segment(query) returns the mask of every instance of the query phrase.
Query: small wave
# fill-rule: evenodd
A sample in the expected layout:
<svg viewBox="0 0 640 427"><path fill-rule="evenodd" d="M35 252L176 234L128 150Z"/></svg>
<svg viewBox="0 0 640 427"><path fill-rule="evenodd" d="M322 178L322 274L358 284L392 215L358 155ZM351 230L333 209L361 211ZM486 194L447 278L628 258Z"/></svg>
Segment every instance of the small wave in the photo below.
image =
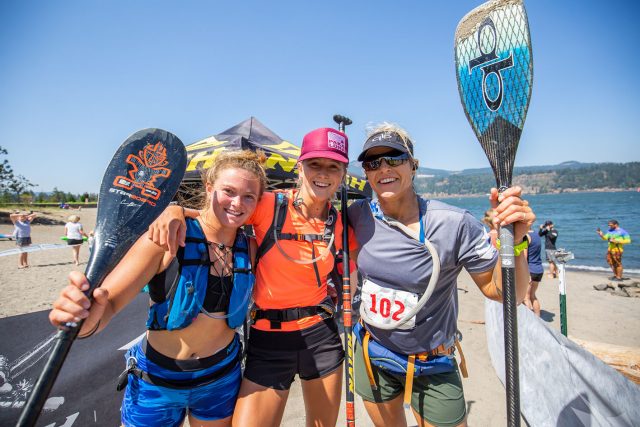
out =
<svg viewBox="0 0 640 427"><path fill-rule="evenodd" d="M611 272L611 269L607 267L596 266L580 265L567 264L565 268L571 271L575 270L580 271L605 272L607 273ZM640 274L640 269L626 269L625 267L624 272L626 274ZM543 263L544 267L548 268L548 263Z"/></svg>

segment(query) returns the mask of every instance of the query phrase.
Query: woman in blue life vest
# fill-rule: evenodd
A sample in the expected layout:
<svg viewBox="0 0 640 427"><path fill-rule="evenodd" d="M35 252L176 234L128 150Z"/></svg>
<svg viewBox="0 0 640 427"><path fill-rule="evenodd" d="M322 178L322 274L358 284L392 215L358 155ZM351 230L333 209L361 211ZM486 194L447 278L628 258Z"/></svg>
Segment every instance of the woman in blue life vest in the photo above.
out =
<svg viewBox="0 0 640 427"><path fill-rule="evenodd" d="M406 425L402 401L411 406L419 426L466 426L466 407L459 370L465 373L462 361L459 368L454 356L457 340L457 276L465 268L486 298L501 301L502 285L499 257L481 223L465 210L417 195L413 185L418 163L414 156L413 144L406 131L395 125L384 123L370 130L359 159L377 199L356 201L349 208L348 215L359 245L357 258L358 270L362 277L360 322L354 329L355 338L354 364L356 392L363 398L366 410L376 426ZM490 203L495 212L494 225L515 224L517 299L520 303L525 295L529 279L526 256L520 255L526 245L521 243L535 217L527 202L521 199L521 188L513 187L499 195L496 189L490 190Z"/></svg>
<svg viewBox="0 0 640 427"><path fill-rule="evenodd" d="M73 271L69 276L69 284L54 303L49 318L56 327L86 319L78 337L86 337L100 330L149 283L151 303L146 337L126 354L127 364L119 383L119 389L128 382L121 410L121 421L124 426L180 426L187 415L191 426L230 426L241 380L240 343L231 321L232 311L240 313L240 324L246 315L248 299L241 296L240 303L245 307L233 308L233 302L239 285L252 286L253 276L249 268L249 252L246 238L239 228L253 213L266 185L266 176L262 167L263 157L246 150L221 153L203 178L206 189L206 200L196 219L189 222L186 247L174 255L157 245L146 236L140 238L99 288L93 292L93 304L81 293L89 287L83 274Z"/></svg>
<svg viewBox="0 0 640 427"><path fill-rule="evenodd" d="M310 132L304 136L297 165L299 176L298 188L277 193L265 192L254 213L246 222L253 226L258 244L255 293L256 310L252 313L253 323L250 331L244 376L233 419L233 426L248 427L280 426L291 386L296 376L300 377L307 425L322 426L335 426L340 408L344 352L334 314L335 306L328 296L328 278L335 264L335 252L342 248L342 220L330 201L345 178L348 161L347 137L343 132L330 128L320 128ZM178 207L169 207L151 227L151 234L160 242L175 247L177 226L183 224L183 211ZM349 240L351 249L355 249L355 238Z"/></svg>

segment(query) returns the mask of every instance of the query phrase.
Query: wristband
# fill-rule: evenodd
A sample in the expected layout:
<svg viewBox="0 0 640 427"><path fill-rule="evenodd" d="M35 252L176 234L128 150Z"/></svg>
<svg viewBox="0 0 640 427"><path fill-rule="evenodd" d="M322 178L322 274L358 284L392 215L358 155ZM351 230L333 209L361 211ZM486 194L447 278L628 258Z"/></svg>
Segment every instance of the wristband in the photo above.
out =
<svg viewBox="0 0 640 427"><path fill-rule="evenodd" d="M90 337L96 333L100 325L101 321L101 319L99 319L95 326L94 325L93 329L83 335L77 335L76 339L81 340L81 339L85 339Z"/></svg>
<svg viewBox="0 0 640 427"><path fill-rule="evenodd" d="M528 248L529 244L528 240L524 237L522 242L514 246L514 256L520 256L523 251Z"/></svg>
<svg viewBox="0 0 640 427"><path fill-rule="evenodd" d="M519 256L524 250L528 248L529 244L528 240L524 237L522 242L518 244L513 247L514 251L514 256ZM496 248L500 250L500 241L498 238L496 241Z"/></svg>

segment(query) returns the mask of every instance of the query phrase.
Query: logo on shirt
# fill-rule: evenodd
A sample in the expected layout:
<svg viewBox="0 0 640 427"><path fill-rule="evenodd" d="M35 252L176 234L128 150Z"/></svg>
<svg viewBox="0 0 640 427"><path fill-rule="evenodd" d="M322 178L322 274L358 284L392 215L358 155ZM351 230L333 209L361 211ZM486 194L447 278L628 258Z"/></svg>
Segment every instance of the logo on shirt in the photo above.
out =
<svg viewBox="0 0 640 427"><path fill-rule="evenodd" d="M489 234L485 231L483 235L479 238L475 245L475 249L477 256L481 259L487 260L491 260L495 256L496 250L490 243L490 238Z"/></svg>

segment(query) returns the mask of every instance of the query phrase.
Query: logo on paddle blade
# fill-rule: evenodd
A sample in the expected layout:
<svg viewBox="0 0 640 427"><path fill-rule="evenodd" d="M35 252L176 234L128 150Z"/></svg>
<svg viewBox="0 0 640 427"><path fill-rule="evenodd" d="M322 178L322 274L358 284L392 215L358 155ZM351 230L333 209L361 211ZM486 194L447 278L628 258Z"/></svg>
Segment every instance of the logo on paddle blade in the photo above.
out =
<svg viewBox="0 0 640 427"><path fill-rule="evenodd" d="M479 66L483 73L482 87L483 91L483 96L485 103L490 110L496 111L500 108L503 98L503 80L501 70L513 67L513 54L511 51L508 57L498 61L494 61L499 58L496 52L498 44L498 39L496 29L494 23L490 17L487 17L480 26L477 32L477 39L480 56L469 61L469 74L471 74L474 68ZM497 78L498 86L498 93L492 98L488 92L487 78L493 74ZM486 53L482 47L490 47Z"/></svg>
<svg viewBox="0 0 640 427"><path fill-rule="evenodd" d="M130 191L135 188L139 190L140 196L130 193L126 193L131 198L155 206L155 203L148 199L157 200L162 193L155 185L156 180L160 178L166 178L170 176L171 170L165 167L168 163L167 158L166 149L160 141L154 145L148 143L137 155L131 154L128 156L126 161L129 165L128 177L122 176L117 176L114 181L113 185Z"/></svg>

